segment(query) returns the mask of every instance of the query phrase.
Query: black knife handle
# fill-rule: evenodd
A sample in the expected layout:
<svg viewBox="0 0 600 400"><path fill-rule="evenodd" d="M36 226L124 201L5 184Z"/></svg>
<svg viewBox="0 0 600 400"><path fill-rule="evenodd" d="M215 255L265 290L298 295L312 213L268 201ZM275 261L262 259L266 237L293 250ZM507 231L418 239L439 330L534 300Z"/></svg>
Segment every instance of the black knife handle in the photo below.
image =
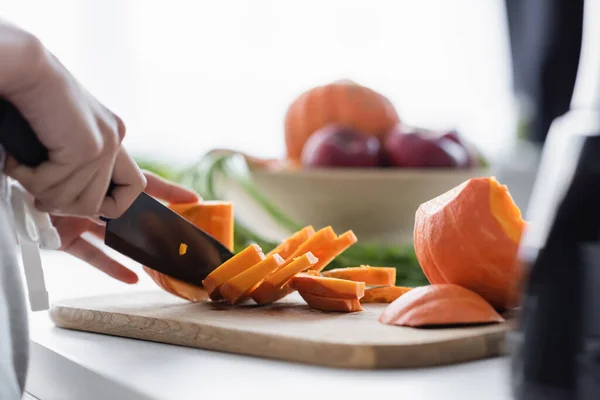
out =
<svg viewBox="0 0 600 400"><path fill-rule="evenodd" d="M16 107L6 100L0 98L0 144L5 148L6 152L16 159L21 164L31 167L36 167L48 160L48 151L40 141L28 122L22 115ZM107 193L107 197L111 194L115 184L111 180Z"/></svg>

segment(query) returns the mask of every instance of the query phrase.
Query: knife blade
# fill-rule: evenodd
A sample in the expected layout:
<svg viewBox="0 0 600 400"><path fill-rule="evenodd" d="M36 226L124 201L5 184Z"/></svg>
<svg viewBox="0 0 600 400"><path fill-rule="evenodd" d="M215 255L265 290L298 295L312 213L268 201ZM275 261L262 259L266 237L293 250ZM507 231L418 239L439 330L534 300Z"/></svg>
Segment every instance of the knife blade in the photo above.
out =
<svg viewBox="0 0 600 400"><path fill-rule="evenodd" d="M142 192L122 215L115 219L101 218L106 222L104 243L115 251L151 269L188 283L199 286L209 273L234 255L233 253L212 236L146 193ZM7 101L0 98L0 143L11 156L24 165L35 167L48 160L48 152L29 124L16 107ZM179 249L182 243L188 247L184 254L180 254ZM115 185L112 181L106 194L109 195Z"/></svg>

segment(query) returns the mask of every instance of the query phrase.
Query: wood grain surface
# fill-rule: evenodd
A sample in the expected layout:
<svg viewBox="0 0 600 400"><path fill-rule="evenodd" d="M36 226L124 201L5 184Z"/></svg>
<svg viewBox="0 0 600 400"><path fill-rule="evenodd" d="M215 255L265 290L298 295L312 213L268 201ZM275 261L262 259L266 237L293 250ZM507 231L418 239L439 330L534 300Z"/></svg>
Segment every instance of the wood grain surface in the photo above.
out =
<svg viewBox="0 0 600 400"><path fill-rule="evenodd" d="M436 329L419 329L384 325L376 321L386 304L365 304L363 312L347 313L322 312L308 308L298 294L294 293L272 305L260 306L251 303L235 307L213 302L190 303L162 291L153 291L75 299L52 304L50 317L58 327L190 347L340 368L382 369L387 368L409 368L451 364L506 354L505 335L512 327L512 320L502 324Z"/></svg>

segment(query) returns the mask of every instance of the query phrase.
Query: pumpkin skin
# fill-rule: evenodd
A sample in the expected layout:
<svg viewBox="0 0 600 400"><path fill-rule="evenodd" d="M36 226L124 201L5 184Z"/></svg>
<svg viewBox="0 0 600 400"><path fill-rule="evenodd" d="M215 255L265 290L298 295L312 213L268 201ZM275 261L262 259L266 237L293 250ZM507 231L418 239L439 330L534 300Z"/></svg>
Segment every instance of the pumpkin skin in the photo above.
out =
<svg viewBox="0 0 600 400"><path fill-rule="evenodd" d="M382 137L393 127L401 121L392 103L383 95L371 89L348 80L343 80L312 88L302 94L289 106L284 119L285 141L287 159L294 163L300 163L302 150L308 138L319 129L330 124L335 124L349 127L370 136Z"/></svg>
<svg viewBox="0 0 600 400"><path fill-rule="evenodd" d="M518 301L518 286L520 279L520 270L517 264L517 254L521 236L525 227L520 211L512 200L506 186L500 184L493 178L474 178L421 205L416 212L414 231L414 245L416 256L424 273L431 284L451 283L462 286L482 296L498 311L515 307Z"/></svg>
<svg viewBox="0 0 600 400"><path fill-rule="evenodd" d="M435 284L411 289L388 305L379 318L379 322L390 325L417 327L441 325L451 325L493 323L503 322L504 318L483 298L470 290L454 284Z"/></svg>

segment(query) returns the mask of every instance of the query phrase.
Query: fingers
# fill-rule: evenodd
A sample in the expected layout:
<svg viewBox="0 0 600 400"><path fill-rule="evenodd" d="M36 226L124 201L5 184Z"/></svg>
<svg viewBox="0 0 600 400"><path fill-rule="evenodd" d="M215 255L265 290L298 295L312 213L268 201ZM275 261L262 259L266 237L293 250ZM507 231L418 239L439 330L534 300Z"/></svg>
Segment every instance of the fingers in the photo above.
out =
<svg viewBox="0 0 600 400"><path fill-rule="evenodd" d="M138 282L138 278L137 274L111 258L98 248L91 244L91 243L80 237L74 240L64 251L84 261L110 276L127 284L133 284Z"/></svg>
<svg viewBox="0 0 600 400"><path fill-rule="evenodd" d="M100 214L109 218L118 218L132 203L139 194L143 191L146 186L146 179L131 156L127 152L122 146L115 161L112 179L116 186L113 190L110 196L105 197L100 208Z"/></svg>
<svg viewBox="0 0 600 400"><path fill-rule="evenodd" d="M170 203L189 203L198 201L200 199L197 194L177 184L168 181L149 171L144 171L147 182L145 192L152 196Z"/></svg>

